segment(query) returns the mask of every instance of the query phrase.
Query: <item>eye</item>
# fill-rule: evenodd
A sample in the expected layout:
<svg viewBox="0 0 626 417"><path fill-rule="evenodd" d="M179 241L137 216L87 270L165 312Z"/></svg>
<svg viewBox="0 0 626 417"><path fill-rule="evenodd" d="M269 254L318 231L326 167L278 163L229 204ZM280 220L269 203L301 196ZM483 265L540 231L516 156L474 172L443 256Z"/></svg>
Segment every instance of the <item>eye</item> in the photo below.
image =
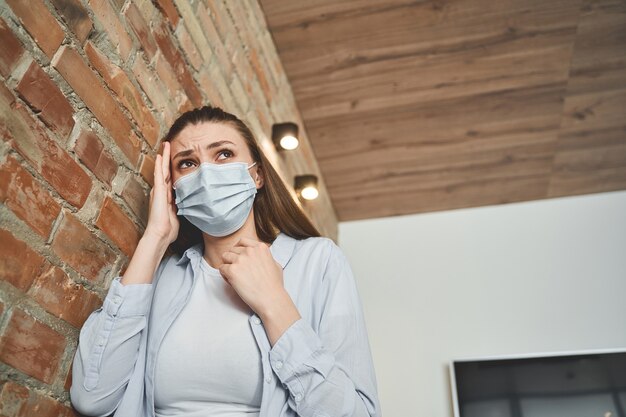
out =
<svg viewBox="0 0 626 417"><path fill-rule="evenodd" d="M221 160L226 159L233 156L233 152L231 150L227 149L222 149L222 150L218 152L218 160ZM224 159L219 157L223 155L225 155Z"/></svg>
<svg viewBox="0 0 626 417"><path fill-rule="evenodd" d="M191 164L195 164L192 160L186 159L178 162L177 166L179 169L183 169L188 168L192 166Z"/></svg>

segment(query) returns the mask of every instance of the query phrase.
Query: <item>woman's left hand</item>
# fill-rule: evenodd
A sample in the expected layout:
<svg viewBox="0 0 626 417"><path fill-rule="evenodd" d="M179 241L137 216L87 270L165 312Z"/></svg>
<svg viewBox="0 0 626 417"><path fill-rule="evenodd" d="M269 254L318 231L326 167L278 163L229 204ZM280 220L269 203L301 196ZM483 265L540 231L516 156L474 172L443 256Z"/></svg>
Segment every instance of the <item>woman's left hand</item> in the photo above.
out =
<svg viewBox="0 0 626 417"><path fill-rule="evenodd" d="M244 237L240 239L236 245L222 255L223 264L218 269L224 278L234 289L245 303L261 317L267 317L274 313L276 309L292 301L284 288L282 267L272 256L269 245L263 242Z"/></svg>

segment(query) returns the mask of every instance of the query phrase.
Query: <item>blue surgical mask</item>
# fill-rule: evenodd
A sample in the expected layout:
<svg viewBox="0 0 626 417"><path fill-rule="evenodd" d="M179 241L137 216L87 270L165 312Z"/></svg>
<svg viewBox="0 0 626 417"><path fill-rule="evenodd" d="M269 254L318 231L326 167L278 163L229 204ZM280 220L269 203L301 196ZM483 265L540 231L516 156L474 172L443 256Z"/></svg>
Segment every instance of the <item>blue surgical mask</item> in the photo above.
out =
<svg viewBox="0 0 626 417"><path fill-rule="evenodd" d="M206 163L201 164L195 171L178 179L173 185L176 195L175 202L178 208L177 214L183 216L202 231L212 236L219 237L228 235L233 233L242 227L250 213L257 192L256 185L248 170L257 163L255 162L249 166L246 162L236 162L220 164Z"/></svg>

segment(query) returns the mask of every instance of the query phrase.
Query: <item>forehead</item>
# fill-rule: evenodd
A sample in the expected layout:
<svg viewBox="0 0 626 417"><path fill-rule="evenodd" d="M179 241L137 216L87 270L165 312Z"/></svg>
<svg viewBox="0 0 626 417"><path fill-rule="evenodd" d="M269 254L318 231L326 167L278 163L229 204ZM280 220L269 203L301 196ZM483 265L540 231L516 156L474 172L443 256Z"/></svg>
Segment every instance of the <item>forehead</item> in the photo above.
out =
<svg viewBox="0 0 626 417"><path fill-rule="evenodd" d="M214 142L228 140L239 146L245 145L244 140L236 129L227 124L221 123L213 123L205 122L199 124L186 126L171 142L172 148L177 148L184 149L199 145L208 145Z"/></svg>

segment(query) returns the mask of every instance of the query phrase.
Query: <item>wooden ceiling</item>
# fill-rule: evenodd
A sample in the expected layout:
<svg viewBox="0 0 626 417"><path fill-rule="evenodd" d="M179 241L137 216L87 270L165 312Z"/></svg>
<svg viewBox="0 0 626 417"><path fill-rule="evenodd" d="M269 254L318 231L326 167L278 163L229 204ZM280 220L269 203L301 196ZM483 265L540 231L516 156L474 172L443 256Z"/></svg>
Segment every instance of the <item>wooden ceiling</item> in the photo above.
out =
<svg viewBox="0 0 626 417"><path fill-rule="evenodd" d="M338 218L343 221L480 206L626 189L626 0L481 0L433 1L317 0L304 2L288 0L261 0L269 27L289 79Z"/></svg>

